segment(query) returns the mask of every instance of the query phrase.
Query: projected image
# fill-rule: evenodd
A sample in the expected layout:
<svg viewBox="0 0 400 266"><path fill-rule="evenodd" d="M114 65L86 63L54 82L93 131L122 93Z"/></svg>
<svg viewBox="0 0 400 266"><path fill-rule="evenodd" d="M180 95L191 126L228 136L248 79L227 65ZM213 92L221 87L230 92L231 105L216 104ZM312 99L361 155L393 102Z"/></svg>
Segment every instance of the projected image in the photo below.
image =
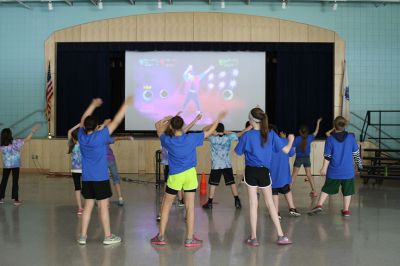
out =
<svg viewBox="0 0 400 266"><path fill-rule="evenodd" d="M134 107L126 114L125 124L126 130L154 130L154 122L166 116L182 111L183 118L188 122L201 112L203 116L199 126L211 123L219 111L226 110L236 116L228 116L226 123L233 125L236 118L242 117L246 120L248 109L258 104L263 106L265 101L265 53L245 52L127 52L126 56L125 95L132 94L136 95ZM238 125L230 129L242 129L243 120Z"/></svg>

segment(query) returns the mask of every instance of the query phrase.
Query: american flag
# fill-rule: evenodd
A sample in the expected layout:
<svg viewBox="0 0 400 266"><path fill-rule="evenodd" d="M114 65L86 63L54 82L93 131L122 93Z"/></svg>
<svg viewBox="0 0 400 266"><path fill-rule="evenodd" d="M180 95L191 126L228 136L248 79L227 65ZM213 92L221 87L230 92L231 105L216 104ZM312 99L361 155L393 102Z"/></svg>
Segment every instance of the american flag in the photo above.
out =
<svg viewBox="0 0 400 266"><path fill-rule="evenodd" d="M48 68L47 78L46 87L46 103L45 114L48 121L50 121L51 115L51 102L53 95L54 91L53 88L53 84L51 76L50 63L49 61Z"/></svg>

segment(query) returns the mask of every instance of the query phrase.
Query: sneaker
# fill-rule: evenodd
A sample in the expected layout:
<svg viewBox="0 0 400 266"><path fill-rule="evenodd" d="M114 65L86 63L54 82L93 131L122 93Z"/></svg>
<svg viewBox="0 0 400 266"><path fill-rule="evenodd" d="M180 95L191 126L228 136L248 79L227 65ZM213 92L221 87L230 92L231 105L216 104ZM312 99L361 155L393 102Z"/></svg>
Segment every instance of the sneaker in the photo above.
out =
<svg viewBox="0 0 400 266"><path fill-rule="evenodd" d="M304 182L308 182L310 180L308 178L304 178Z"/></svg>
<svg viewBox="0 0 400 266"><path fill-rule="evenodd" d="M341 210L341 213L343 217L347 217L351 216L351 213L348 209L347 211Z"/></svg>
<svg viewBox="0 0 400 266"><path fill-rule="evenodd" d="M22 201L20 200L15 200L13 205L16 206L18 206L22 204Z"/></svg>
<svg viewBox="0 0 400 266"><path fill-rule="evenodd" d="M278 212L278 219L281 220L282 218L280 214L280 212Z"/></svg>
<svg viewBox="0 0 400 266"><path fill-rule="evenodd" d="M289 211L289 215L290 215L294 217L298 217L302 215L297 211L297 209L295 208L290 208Z"/></svg>
<svg viewBox="0 0 400 266"><path fill-rule="evenodd" d="M77 241L80 245L86 245L87 236L80 236Z"/></svg>
<svg viewBox="0 0 400 266"><path fill-rule="evenodd" d="M121 237L117 236L113 234L112 234L109 236L104 238L103 243L105 245L110 245L120 243L122 241Z"/></svg>
<svg viewBox="0 0 400 266"><path fill-rule="evenodd" d="M123 198L119 198L118 202L118 206L124 206L124 202Z"/></svg>
<svg viewBox="0 0 400 266"><path fill-rule="evenodd" d="M182 200L178 200L177 207L184 207L185 206L184 203L183 198Z"/></svg>
<svg viewBox="0 0 400 266"><path fill-rule="evenodd" d="M235 198L235 208L237 209L241 209L242 205L241 207L241 202L239 198Z"/></svg>
<svg viewBox="0 0 400 266"><path fill-rule="evenodd" d="M285 245L292 244L292 241L286 236L278 236L277 243L279 245Z"/></svg>
<svg viewBox="0 0 400 266"><path fill-rule="evenodd" d="M4 204L4 199L0 199L0 204Z"/></svg>
<svg viewBox="0 0 400 266"><path fill-rule="evenodd" d="M82 215L83 213L83 209L82 208L78 208L77 211L77 215Z"/></svg>
<svg viewBox="0 0 400 266"><path fill-rule="evenodd" d="M318 195L319 194L314 191L311 191L309 195L311 196L309 197L317 197Z"/></svg>
<svg viewBox="0 0 400 266"><path fill-rule="evenodd" d="M319 213L323 210L321 205L316 205L318 206L315 206L312 210L307 213L310 215L314 215Z"/></svg>
<svg viewBox="0 0 400 266"><path fill-rule="evenodd" d="M198 247L202 246L203 242L204 241L199 239L196 237L194 235L192 239L186 239L185 242L184 246L187 247Z"/></svg>
<svg viewBox="0 0 400 266"><path fill-rule="evenodd" d="M250 236L246 241L245 241L247 245L254 247L258 247L259 245L259 243L257 239L256 238L252 239L251 238Z"/></svg>
<svg viewBox="0 0 400 266"><path fill-rule="evenodd" d="M212 202L208 201L201 207L204 209L212 209L213 207L213 206ZM236 202L235 203L236 205Z"/></svg>
<svg viewBox="0 0 400 266"><path fill-rule="evenodd" d="M168 243L166 242L164 237L159 235L158 233L156 236L152 238L150 242L152 243L150 244L157 245L165 245Z"/></svg>
<svg viewBox="0 0 400 266"><path fill-rule="evenodd" d="M158 222L160 222L161 218L161 216L159 215L157 215L156 220Z"/></svg>

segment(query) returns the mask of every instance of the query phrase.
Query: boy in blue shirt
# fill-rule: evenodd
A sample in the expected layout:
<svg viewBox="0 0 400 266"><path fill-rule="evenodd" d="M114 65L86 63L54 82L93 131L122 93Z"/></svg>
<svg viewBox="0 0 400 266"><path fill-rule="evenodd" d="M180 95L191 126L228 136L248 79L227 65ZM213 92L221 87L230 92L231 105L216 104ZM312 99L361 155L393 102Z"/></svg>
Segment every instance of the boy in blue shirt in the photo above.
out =
<svg viewBox="0 0 400 266"><path fill-rule="evenodd" d="M222 123L219 123L214 134L208 138L211 145L211 154L212 168L209 177L209 183L210 187L209 192L209 198L207 202L202 206L205 209L213 209L213 197L215 192L216 186L218 186L222 175L224 176L225 184L226 186L230 186L235 201L235 205L236 209L241 209L241 203L238 194L237 187L235 183L230 155L231 145L233 141L237 141L239 137L249 130L251 129L251 127L247 128L242 131L238 133L232 133L226 134L224 126Z"/></svg>
<svg viewBox="0 0 400 266"><path fill-rule="evenodd" d="M354 170L353 159L358 164L358 169L362 169L362 163L357 142L354 135L345 131L345 129L347 122L345 118L341 116L337 116L334 121L335 132L328 137L325 144L323 165L320 171L321 176L326 176L326 180L321 193L318 203L309 213L311 215L321 212L323 204L329 195L337 194L341 185L342 195L343 193L343 208L341 212L343 216L347 217L350 216L349 206L351 201L351 197L355 192L354 177L355 175Z"/></svg>
<svg viewBox="0 0 400 266"><path fill-rule="evenodd" d="M124 117L127 110L133 101L133 97L129 96L122 105L112 121L104 129L98 130L99 124L96 117L92 116L93 111L102 105L102 100L99 98L93 100L82 116L78 136L82 157L82 194L85 199L80 235L78 243L82 245L86 245L87 231L95 201L97 201L100 212L100 218L104 233L103 245L107 245L121 243L121 238L110 233L109 208L108 210L109 199L112 195L108 174L107 153L107 148L111 140L110 136L118 126Z"/></svg>

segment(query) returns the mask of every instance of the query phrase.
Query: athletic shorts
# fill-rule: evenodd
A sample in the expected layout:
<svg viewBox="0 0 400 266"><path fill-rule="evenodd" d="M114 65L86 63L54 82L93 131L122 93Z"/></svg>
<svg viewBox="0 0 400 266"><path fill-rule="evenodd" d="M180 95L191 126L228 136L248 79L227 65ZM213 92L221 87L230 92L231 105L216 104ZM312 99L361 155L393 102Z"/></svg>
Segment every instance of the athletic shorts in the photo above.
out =
<svg viewBox="0 0 400 266"><path fill-rule="evenodd" d="M72 172L73 181L74 183L75 191L80 191L81 189L81 177L82 173Z"/></svg>
<svg viewBox="0 0 400 266"><path fill-rule="evenodd" d="M235 182L232 168L225 168L223 169L212 169L210 173L209 180L209 184L211 185L218 186L220 182L221 176L222 175L224 176L225 184L226 186L230 185L235 184Z"/></svg>
<svg viewBox="0 0 400 266"><path fill-rule="evenodd" d="M102 181L82 181L82 188L81 192L82 196L86 199L90 199L101 200L109 198L112 196L111 188L109 180L106 180Z"/></svg>
<svg viewBox="0 0 400 266"><path fill-rule="evenodd" d="M163 169L164 178L165 182L167 182L169 174L169 165L164 165L164 171Z"/></svg>
<svg viewBox="0 0 400 266"><path fill-rule="evenodd" d="M248 186L255 187L265 188L271 185L271 181L269 169L264 167L258 167L246 166L245 169L245 174L244 181Z"/></svg>
<svg viewBox="0 0 400 266"><path fill-rule="evenodd" d="M355 194L355 189L354 178L348 179L334 179L326 178L324 186L322 187L322 191L330 195L338 194L339 190L340 185L343 196L349 196Z"/></svg>
<svg viewBox="0 0 400 266"><path fill-rule="evenodd" d="M275 195L282 194L286 194L290 192L291 191L290 186L290 184L286 184L285 186L278 188L272 188L272 194Z"/></svg>
<svg viewBox="0 0 400 266"><path fill-rule="evenodd" d="M195 192L198 186L198 182L196 169L193 167L181 173L180 173L172 175L169 175L167 183L166 193L177 195L176 194L178 191L183 190L186 192Z"/></svg>
<svg viewBox="0 0 400 266"><path fill-rule="evenodd" d="M299 168L303 165L306 169L306 167L311 167L311 164L310 157L296 157L294 163L294 167Z"/></svg>

